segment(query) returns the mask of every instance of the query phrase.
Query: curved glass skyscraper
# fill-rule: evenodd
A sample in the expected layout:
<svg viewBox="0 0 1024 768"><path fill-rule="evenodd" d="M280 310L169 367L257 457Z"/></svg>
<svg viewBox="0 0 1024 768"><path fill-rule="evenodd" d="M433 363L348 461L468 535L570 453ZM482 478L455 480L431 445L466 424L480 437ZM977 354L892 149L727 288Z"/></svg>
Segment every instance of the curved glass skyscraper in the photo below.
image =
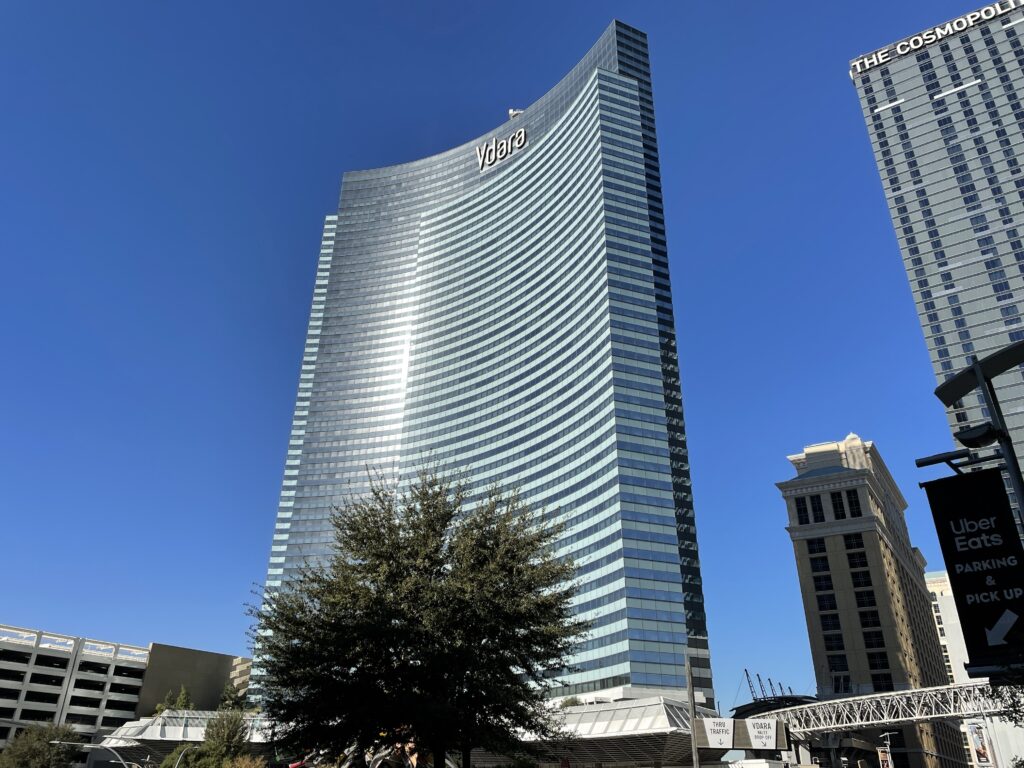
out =
<svg viewBox="0 0 1024 768"><path fill-rule="evenodd" d="M644 34L616 21L571 73L540 100L481 138L430 158L386 168L345 173L338 211L326 220L267 586L275 590L306 560L329 552L331 506L365 490L367 466L408 475L427 462L460 469L480 491L493 482L517 486L528 503L557 511L566 525L560 548L578 563L577 609L595 622L559 695L633 687L682 689L685 654L692 655L697 699L714 704L679 381L647 46Z"/></svg>

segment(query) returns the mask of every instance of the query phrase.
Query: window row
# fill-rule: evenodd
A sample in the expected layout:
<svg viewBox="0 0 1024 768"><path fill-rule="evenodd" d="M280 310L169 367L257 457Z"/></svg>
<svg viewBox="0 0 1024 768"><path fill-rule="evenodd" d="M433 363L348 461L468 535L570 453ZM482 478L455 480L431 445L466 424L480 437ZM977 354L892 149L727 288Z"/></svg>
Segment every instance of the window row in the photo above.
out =
<svg viewBox="0 0 1024 768"><path fill-rule="evenodd" d="M840 520L850 517L861 517L863 513L857 489L847 489L844 496L843 492L833 492L829 493L833 519ZM826 519L821 495L816 494L808 496L799 496L794 498L798 524L823 523Z"/></svg>

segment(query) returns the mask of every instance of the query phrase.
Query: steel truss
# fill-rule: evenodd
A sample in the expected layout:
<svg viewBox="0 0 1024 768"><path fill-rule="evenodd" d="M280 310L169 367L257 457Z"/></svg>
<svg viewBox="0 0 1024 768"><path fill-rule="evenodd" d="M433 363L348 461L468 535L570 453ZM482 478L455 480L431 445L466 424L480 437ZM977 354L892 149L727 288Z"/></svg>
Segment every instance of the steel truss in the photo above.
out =
<svg viewBox="0 0 1024 768"><path fill-rule="evenodd" d="M879 728L908 723L997 715L1003 707L993 698L991 689L987 684L968 683L831 700L776 710L764 714L785 721L793 735L799 738L830 732L852 730L863 728Z"/></svg>

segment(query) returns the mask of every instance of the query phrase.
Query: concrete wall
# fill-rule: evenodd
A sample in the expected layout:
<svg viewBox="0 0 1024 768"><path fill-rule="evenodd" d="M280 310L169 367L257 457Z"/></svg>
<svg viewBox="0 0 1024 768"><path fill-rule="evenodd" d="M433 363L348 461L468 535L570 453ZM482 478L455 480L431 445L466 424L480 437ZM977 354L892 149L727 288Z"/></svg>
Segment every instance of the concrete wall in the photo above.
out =
<svg viewBox="0 0 1024 768"><path fill-rule="evenodd" d="M153 714L157 704L162 702L169 691L177 693L182 685L187 689L197 710L216 710L223 690L232 672L234 657L227 655L155 643L150 646L149 662L139 695L139 701L135 716L144 717Z"/></svg>

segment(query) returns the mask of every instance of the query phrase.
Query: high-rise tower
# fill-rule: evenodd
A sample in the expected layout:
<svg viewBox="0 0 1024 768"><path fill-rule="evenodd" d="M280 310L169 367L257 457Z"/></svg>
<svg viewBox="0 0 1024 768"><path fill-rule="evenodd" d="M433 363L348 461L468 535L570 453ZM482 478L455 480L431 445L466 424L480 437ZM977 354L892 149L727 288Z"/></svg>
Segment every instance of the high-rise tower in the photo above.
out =
<svg viewBox="0 0 1024 768"><path fill-rule="evenodd" d="M681 689L685 655L693 660L697 701L714 703L681 398L646 35L615 21L576 67L544 97L486 135L433 157L385 168L344 174L339 209L326 219L267 583L269 591L282 586L305 560L329 553L331 507L366 489L368 465L407 478L428 461L463 472L481 494L493 482L517 486L527 502L556 511L565 527L558 550L575 557L580 585L575 610L594 622L559 695L632 687Z"/></svg>
<svg viewBox="0 0 1024 768"><path fill-rule="evenodd" d="M875 445L851 433L843 441L813 445L789 457L798 476L777 484L787 504L789 531L794 547L819 697L829 698L935 686L947 681L924 578L925 561L918 549L912 545L904 518L906 503ZM946 724L939 723L905 727L894 733L892 752L896 768L943 768L966 764L958 733ZM860 758L850 754L851 765Z"/></svg>
<svg viewBox="0 0 1024 768"><path fill-rule="evenodd" d="M851 61L850 74L856 87L935 373L940 382L969 363L974 355L981 357L1024 336L1024 174L1020 164L1024 140L1024 1L1001 0ZM1014 370L994 380L1019 458L1024 456L1024 371ZM953 430L988 420L976 391L948 411Z"/></svg>

